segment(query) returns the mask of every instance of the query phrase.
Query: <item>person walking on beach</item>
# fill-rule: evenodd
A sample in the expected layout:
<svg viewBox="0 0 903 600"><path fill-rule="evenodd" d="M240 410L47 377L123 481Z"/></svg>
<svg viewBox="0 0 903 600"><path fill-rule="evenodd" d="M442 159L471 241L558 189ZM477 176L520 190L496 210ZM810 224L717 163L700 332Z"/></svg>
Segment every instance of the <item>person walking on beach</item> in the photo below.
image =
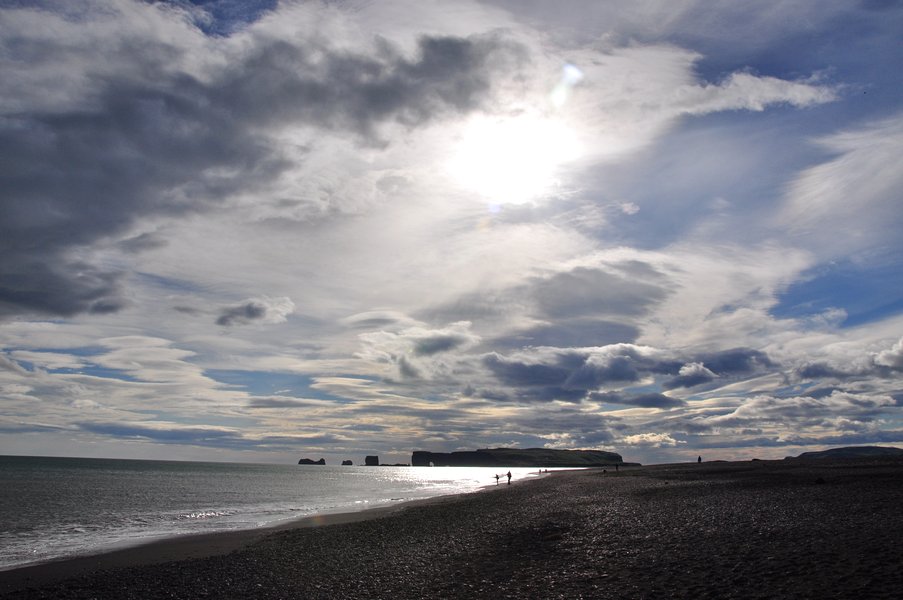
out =
<svg viewBox="0 0 903 600"><path fill-rule="evenodd" d="M499 484L500 476L499 474L495 474L495 477L497 485Z"/></svg>
<svg viewBox="0 0 903 600"><path fill-rule="evenodd" d="M508 481L508 485L510 485L511 481L512 475L510 471L510 469L507 474Z"/></svg>

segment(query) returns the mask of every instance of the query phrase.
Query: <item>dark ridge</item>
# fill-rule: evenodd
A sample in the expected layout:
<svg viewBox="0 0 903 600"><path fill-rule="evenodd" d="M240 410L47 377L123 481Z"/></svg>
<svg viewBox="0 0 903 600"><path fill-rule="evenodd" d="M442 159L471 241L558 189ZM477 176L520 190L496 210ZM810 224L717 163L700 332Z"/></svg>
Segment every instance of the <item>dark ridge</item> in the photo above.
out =
<svg viewBox="0 0 903 600"><path fill-rule="evenodd" d="M518 467L600 467L626 464L618 453L596 450L571 450L536 448L525 449L505 448L496 448L446 453L423 451L413 451L411 465L416 466L455 466L480 467L485 466Z"/></svg>

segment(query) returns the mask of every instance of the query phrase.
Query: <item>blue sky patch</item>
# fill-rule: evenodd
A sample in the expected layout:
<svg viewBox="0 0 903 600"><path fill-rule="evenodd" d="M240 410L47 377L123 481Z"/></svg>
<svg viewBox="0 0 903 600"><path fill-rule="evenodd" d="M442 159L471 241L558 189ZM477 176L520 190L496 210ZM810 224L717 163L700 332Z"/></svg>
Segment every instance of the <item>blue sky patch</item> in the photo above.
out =
<svg viewBox="0 0 903 600"><path fill-rule="evenodd" d="M259 19L266 13L277 7L277 0L190 0L190 4L204 9L208 19L196 19L196 24L206 35L227 36L254 22Z"/></svg>
<svg viewBox="0 0 903 600"><path fill-rule="evenodd" d="M233 386L240 387L252 395L259 396L287 396L299 398L325 399L343 401L342 399L319 390L309 387L314 383L311 377L295 374L257 371L208 369L204 373L209 377L217 381Z"/></svg>
<svg viewBox="0 0 903 600"><path fill-rule="evenodd" d="M843 309L848 315L841 326L851 327L877 321L903 312L903 268L898 264L860 265L845 261L816 267L805 274L802 280L792 285L779 296L779 302L771 311L772 315L779 318L803 318L823 313L830 309Z"/></svg>

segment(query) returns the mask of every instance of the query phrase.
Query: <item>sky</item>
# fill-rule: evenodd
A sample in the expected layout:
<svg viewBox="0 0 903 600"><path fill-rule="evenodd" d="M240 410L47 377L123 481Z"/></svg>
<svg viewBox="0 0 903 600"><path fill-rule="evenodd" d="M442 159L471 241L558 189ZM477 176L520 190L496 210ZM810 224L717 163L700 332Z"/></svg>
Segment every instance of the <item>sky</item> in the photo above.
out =
<svg viewBox="0 0 903 600"><path fill-rule="evenodd" d="M632 462L775 458L842 445L903 445L903 45L903 1L662 0L293 2L77 0L67 2L1 0L0 22L0 453L285 463L301 457L409 462L412 450L452 451L491 447L593 448L615 451Z"/></svg>

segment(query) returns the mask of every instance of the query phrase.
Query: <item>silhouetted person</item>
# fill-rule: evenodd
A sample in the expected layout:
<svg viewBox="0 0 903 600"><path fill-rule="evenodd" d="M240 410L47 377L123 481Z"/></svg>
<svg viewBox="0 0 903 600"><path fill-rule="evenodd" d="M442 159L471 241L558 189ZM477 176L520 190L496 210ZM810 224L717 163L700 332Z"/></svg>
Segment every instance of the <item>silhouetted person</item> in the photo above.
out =
<svg viewBox="0 0 903 600"><path fill-rule="evenodd" d="M499 474L495 474L495 477L497 485L499 484L500 476Z"/></svg>
<svg viewBox="0 0 903 600"><path fill-rule="evenodd" d="M619 470L619 466L620 465L616 464L615 465L616 472L620 471Z"/></svg>
<svg viewBox="0 0 903 600"><path fill-rule="evenodd" d="M701 456L698 456L697 461L697 463L701 463L702 461L702 460Z"/></svg>
<svg viewBox="0 0 903 600"><path fill-rule="evenodd" d="M511 472L509 471L507 474L508 481L508 485L510 485L512 476Z"/></svg>

